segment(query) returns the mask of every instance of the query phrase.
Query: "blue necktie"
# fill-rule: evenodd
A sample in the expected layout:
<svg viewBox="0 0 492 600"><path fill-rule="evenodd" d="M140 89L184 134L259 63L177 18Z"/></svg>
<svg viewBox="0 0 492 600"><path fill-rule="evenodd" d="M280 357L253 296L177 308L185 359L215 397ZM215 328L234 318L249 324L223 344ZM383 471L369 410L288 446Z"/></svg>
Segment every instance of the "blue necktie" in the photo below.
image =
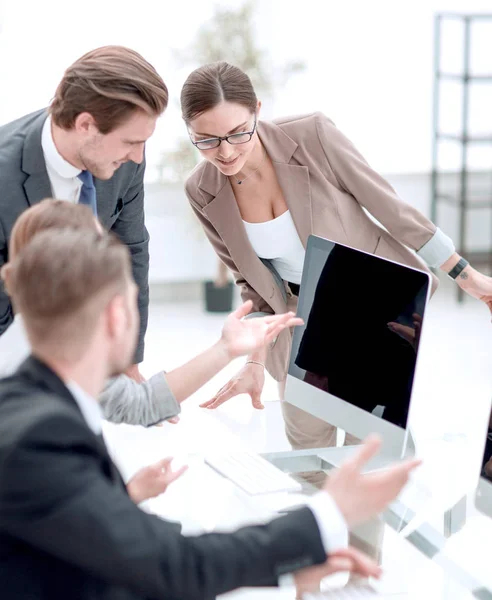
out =
<svg viewBox="0 0 492 600"><path fill-rule="evenodd" d="M79 200L79 204L83 204L89 206L92 210L93 214L97 217L96 189L95 188L92 174L86 170L80 173L78 177L82 182L82 186L80 192Z"/></svg>

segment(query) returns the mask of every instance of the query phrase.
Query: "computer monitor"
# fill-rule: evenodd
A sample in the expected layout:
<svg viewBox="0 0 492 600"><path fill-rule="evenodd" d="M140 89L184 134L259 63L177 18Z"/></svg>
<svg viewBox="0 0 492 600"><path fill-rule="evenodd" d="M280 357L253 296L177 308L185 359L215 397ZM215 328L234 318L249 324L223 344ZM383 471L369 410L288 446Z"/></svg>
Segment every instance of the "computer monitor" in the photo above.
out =
<svg viewBox="0 0 492 600"><path fill-rule="evenodd" d="M285 401L359 438L363 438L373 432L380 434L383 441L383 454L396 459L402 456L405 444L407 422L413 385L418 359L420 338L425 318L425 311L430 292L430 277L427 273L314 235L308 238L298 305L298 316L304 319L304 325L295 329L285 392Z"/></svg>
<svg viewBox="0 0 492 600"><path fill-rule="evenodd" d="M487 516L492 517L492 410L489 415L489 420L486 427L485 441L479 481L476 491L475 498L475 505L478 510Z"/></svg>

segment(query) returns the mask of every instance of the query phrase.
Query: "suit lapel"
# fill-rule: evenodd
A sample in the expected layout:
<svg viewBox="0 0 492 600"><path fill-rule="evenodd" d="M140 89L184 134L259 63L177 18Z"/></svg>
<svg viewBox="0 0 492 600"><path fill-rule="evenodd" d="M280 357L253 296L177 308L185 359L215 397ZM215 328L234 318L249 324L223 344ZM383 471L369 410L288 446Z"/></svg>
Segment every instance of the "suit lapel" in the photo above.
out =
<svg viewBox="0 0 492 600"><path fill-rule="evenodd" d="M22 169L28 176L24 183L24 188L28 202L31 205L39 202L45 198L52 196L52 192L48 174L46 168L42 146L42 132L44 123L47 117L47 112L43 110L39 114L25 138L22 160Z"/></svg>
<svg viewBox="0 0 492 600"><path fill-rule="evenodd" d="M222 188L211 202L205 206L204 211L207 217L214 226L225 243L234 262L243 276L258 293L269 302L274 297L272 292L277 285L269 269L263 265L253 249L248 237L229 181L224 177L224 184Z"/></svg>
<svg viewBox="0 0 492 600"><path fill-rule="evenodd" d="M306 247L308 236L313 232L311 195L309 175L308 167L283 163L274 163L276 174L285 199L303 246Z"/></svg>
<svg viewBox="0 0 492 600"><path fill-rule="evenodd" d="M123 480L119 471L116 466L113 462L106 445L104 439L102 432L101 434L95 435L97 441L97 445L102 455L106 460L106 464L105 465L108 476L116 483L120 484L126 490L126 485Z"/></svg>
<svg viewBox="0 0 492 600"><path fill-rule="evenodd" d="M24 183L24 188L29 205L32 205L52 196L52 192L47 172L45 175L38 173L28 177Z"/></svg>

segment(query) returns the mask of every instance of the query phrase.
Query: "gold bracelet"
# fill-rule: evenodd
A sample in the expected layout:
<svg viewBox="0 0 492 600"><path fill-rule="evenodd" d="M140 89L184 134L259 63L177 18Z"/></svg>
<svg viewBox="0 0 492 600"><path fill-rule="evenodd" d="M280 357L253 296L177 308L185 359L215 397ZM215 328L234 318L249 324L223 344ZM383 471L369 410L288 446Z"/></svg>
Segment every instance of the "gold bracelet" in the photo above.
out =
<svg viewBox="0 0 492 600"><path fill-rule="evenodd" d="M264 369L265 367L266 366L262 363L258 361L253 360L249 360L244 364L256 364L262 366Z"/></svg>

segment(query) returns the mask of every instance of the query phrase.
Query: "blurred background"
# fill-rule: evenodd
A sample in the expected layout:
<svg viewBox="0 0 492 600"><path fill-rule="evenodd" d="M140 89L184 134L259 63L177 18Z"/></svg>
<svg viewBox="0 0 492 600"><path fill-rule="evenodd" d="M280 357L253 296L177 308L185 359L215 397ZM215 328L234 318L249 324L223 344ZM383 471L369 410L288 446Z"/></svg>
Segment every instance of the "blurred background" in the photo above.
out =
<svg viewBox="0 0 492 600"><path fill-rule="evenodd" d="M397 0L302 0L241 0L168 2L164 0L87 0L82 4L63 0L0 0L0 125L49 104L64 69L87 50L110 43L131 46L153 63L170 89L170 104L147 148L147 222L151 237L151 281L153 292L163 298L199 298L201 280L216 277L216 260L190 212L182 190L182 180L196 161L179 112L179 90L189 72L202 63L224 58L241 66L252 76L263 102L262 119L321 110L352 140L374 168L387 177L403 198L431 216L435 15L439 13L482 13L491 9L490 1L420 0L410 3ZM492 126L492 80L470 85L468 108L469 135L482 136L486 143L470 144L466 163L472 183L474 176L480 189L475 190L483 206L471 211L467 223L466 250L490 254L492 218L487 202L491 170ZM463 80L451 77L441 82L438 121L439 130L461 137L463 121ZM452 18L441 21L440 69L450 74L463 74L465 46L464 20ZM492 19L478 20L470 24L470 74L492 75ZM439 144L438 169L445 186L459 197L462 147L458 140L447 139ZM461 219L455 202L437 204L437 223L457 242Z"/></svg>

